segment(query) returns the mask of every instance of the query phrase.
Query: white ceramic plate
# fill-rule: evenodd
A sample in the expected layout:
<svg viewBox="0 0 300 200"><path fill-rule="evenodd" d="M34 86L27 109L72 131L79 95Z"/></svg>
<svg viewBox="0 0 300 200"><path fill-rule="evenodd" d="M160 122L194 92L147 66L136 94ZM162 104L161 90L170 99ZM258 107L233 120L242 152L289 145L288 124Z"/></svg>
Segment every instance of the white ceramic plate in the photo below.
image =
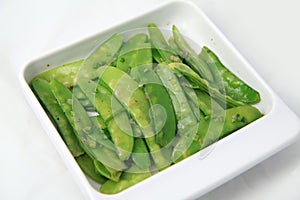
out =
<svg viewBox="0 0 300 200"><path fill-rule="evenodd" d="M299 136L300 124L299 120L295 115L267 85L240 54L199 8L191 3L180 1L165 4L142 15L125 21L79 42L35 60L26 65L19 76L25 96L42 123L49 137L55 145L60 154L84 193L89 199L186 199L199 197L243 172L292 143ZM260 92L262 100L257 106L265 115L265 116L228 136L211 146L175 165L116 195L105 195L98 192L98 185L88 179L82 172L40 104L28 85L31 79L36 75L50 68L86 57L94 47L114 33L146 26L149 22L154 22L160 27L168 29L174 24L188 37L199 44L208 46L214 50L229 69Z"/></svg>

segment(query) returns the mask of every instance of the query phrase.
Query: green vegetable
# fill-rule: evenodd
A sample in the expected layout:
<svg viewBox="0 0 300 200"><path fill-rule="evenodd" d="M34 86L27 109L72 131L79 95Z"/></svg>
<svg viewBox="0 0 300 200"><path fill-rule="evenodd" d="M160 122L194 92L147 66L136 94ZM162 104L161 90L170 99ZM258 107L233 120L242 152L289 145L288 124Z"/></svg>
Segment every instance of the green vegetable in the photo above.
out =
<svg viewBox="0 0 300 200"><path fill-rule="evenodd" d="M103 176L96 172L95 165L94 167L93 159L92 159L86 154L85 154L75 158L78 164L85 174L93 180L101 184L105 183L107 179Z"/></svg>
<svg viewBox="0 0 300 200"><path fill-rule="evenodd" d="M149 169L149 168L151 164L150 155L148 151L147 147L143 139L141 138L135 138L134 147L132 158L133 162L141 169Z"/></svg>
<svg viewBox="0 0 300 200"><path fill-rule="evenodd" d="M55 123L59 131L59 132L70 151L74 157L80 156L80 155L84 154L84 152L80 146L75 135L71 126L63 111L59 105L54 95L52 94L49 83L45 80L40 78L36 78L32 81L31 82L31 86L34 92L38 97L40 101L43 105L44 107L49 113L52 119Z"/></svg>

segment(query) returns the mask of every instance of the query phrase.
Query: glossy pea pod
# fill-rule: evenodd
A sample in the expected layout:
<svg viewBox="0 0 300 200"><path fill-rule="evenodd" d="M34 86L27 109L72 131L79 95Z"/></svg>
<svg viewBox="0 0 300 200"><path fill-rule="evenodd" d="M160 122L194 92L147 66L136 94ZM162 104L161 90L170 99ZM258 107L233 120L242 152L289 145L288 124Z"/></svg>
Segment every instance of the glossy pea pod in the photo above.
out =
<svg viewBox="0 0 300 200"><path fill-rule="evenodd" d="M74 157L81 156L79 155L85 154L83 150L80 146L77 139L72 127L69 122L60 106L57 101L55 97L52 93L50 87L49 82L41 78L35 78L35 79L31 81L30 85L36 95L44 107L50 115L58 129L60 134L62 137L68 148Z"/></svg>
<svg viewBox="0 0 300 200"><path fill-rule="evenodd" d="M258 109L254 107L249 105L244 105L246 106L241 106L228 109L223 111L219 111L215 112L213 116L209 116L202 120L200 122L197 133L196 139L181 157L177 161L177 162L197 152L202 149L203 149L217 141L225 137L231 133L262 117L263 115Z"/></svg>
<svg viewBox="0 0 300 200"><path fill-rule="evenodd" d="M143 90L139 86L137 82L132 79L129 75L122 71L116 68L112 67L105 67L107 68L102 68L102 72L99 81L106 85L113 93L116 97L128 111L135 122L138 125L142 132L153 159L158 169L162 169L170 165L170 161L166 158L161 151L160 146L155 143L155 132L153 128L153 123L150 116L146 113L149 113L150 106L146 96Z"/></svg>
<svg viewBox="0 0 300 200"><path fill-rule="evenodd" d="M84 173L93 180L97 182L98 183L102 184L106 182L108 180L105 177L98 173L96 171L93 159L91 158L86 154L80 156L75 158L76 160L76 161Z"/></svg>
<svg viewBox="0 0 300 200"><path fill-rule="evenodd" d="M105 147L99 143L104 137L99 136L105 134L99 129L94 127L93 124L85 110L78 100L73 96L71 91L66 88L63 84L54 79L50 82L50 86L51 90L62 109L69 122L72 127L77 138L81 146L84 150L90 157L99 161L100 162L117 170L123 170L127 168L127 165L122 161L119 158L115 152Z"/></svg>
<svg viewBox="0 0 300 200"><path fill-rule="evenodd" d="M84 61L81 66L80 70L78 73L77 80L80 79L90 79L88 80L96 79L98 78L100 74L99 69L103 66L109 65L115 60L120 49L123 43L123 38L120 34L115 34L112 36L104 42L98 47L94 50L92 52Z"/></svg>
<svg viewBox="0 0 300 200"><path fill-rule="evenodd" d="M173 105L177 121L177 128L178 138L173 150L172 155L172 161L177 160L181 155L188 147L193 140L196 133L196 127L198 126L198 122L196 117L192 111L184 92L176 76L169 67L162 65L157 65L156 71L162 82L167 89L172 100Z"/></svg>
<svg viewBox="0 0 300 200"><path fill-rule="evenodd" d="M172 28L172 29L174 40L178 48L182 53L180 56L182 56L186 61L196 72L200 74L202 78L203 78L212 84L214 83L214 78L211 71L210 70L201 59L199 59L196 53L190 46L184 38L182 34L181 34L178 29L174 24Z"/></svg>
<svg viewBox="0 0 300 200"><path fill-rule="evenodd" d="M105 165L102 163L96 160L93 160L94 167L96 171L97 172L103 176L104 177L108 178L108 179L113 181L118 182L122 173L122 171L117 170L106 165Z"/></svg>
<svg viewBox="0 0 300 200"><path fill-rule="evenodd" d="M204 46L202 49L201 53L199 54L199 58L205 62L209 68L217 72L213 74L216 76L214 77L219 77L219 81L217 81L217 86L218 84L219 89L227 95L233 98L243 102L247 104L254 104L260 101L260 97L259 93L248 85L234 74L227 68L225 67L215 53L208 48L209 47Z"/></svg>
<svg viewBox="0 0 300 200"><path fill-rule="evenodd" d="M127 73L129 73L130 69L139 66L152 64L152 59L151 44L147 42L147 35L142 33L134 36L127 41L122 47L119 54L116 67L121 70Z"/></svg>
<svg viewBox="0 0 300 200"><path fill-rule="evenodd" d="M79 85L92 103L95 109L99 114L104 121L109 132L112 140L117 150L119 156L121 160L126 160L130 157L134 144L133 133L130 124L130 119L126 111L119 102L112 94L109 90L102 85L89 80L82 79L77 81Z"/></svg>
<svg viewBox="0 0 300 200"><path fill-rule="evenodd" d="M32 83L35 79L39 79L40 78L48 81L49 82L54 79L55 79L62 83L68 88L69 88L73 87L76 83L75 84L76 77L78 73L83 62L83 60L78 60L80 61L77 61L66 64L53 68L42 73L36 76L32 81Z"/></svg>
<svg viewBox="0 0 300 200"><path fill-rule="evenodd" d="M150 40L152 45L153 51L153 56L155 60L159 63L165 63L165 64L173 62L181 62L181 60L173 50L169 46L162 33L158 27L154 24L152 23L148 25L148 31L150 36Z"/></svg>
<svg viewBox="0 0 300 200"><path fill-rule="evenodd" d="M173 108L171 99L166 89L163 85L159 77L154 71L151 66L141 66L137 68L132 69L130 75L138 82L141 87L142 85L146 94L152 109L151 110L155 128L157 143L161 145L161 146L165 146L171 143L174 138L176 134L176 118L174 108Z"/></svg>

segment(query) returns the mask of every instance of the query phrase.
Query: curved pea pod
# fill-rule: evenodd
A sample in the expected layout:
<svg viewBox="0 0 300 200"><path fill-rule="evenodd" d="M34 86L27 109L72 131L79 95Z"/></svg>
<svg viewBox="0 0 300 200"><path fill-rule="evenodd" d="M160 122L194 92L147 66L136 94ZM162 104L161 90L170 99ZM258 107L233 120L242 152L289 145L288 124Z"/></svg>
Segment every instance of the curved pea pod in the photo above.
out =
<svg viewBox="0 0 300 200"><path fill-rule="evenodd" d="M199 59L196 53L190 46L184 38L182 34L181 34L178 29L174 24L172 28L172 29L174 40L177 45L177 46L182 53L183 54L181 54L189 65L196 71L200 74L202 78L206 79L208 82L213 83L214 83L214 78L211 71L210 70L201 59Z"/></svg>
<svg viewBox="0 0 300 200"><path fill-rule="evenodd" d="M112 140L117 150L119 156L121 160L127 160L130 156L133 148L134 142L132 130L130 124L130 118L125 110L119 102L112 94L108 89L101 85L89 80L82 79L77 81L79 85L93 104L95 109L99 114L106 124Z"/></svg>
<svg viewBox="0 0 300 200"><path fill-rule="evenodd" d="M93 163L96 171L103 176L111 180L116 182L120 180L119 179L122 173L122 171L119 171L107 166L106 166L100 162L96 160L94 160Z"/></svg>
<svg viewBox="0 0 300 200"><path fill-rule="evenodd" d="M215 112L214 116L209 116L204 119L200 121L196 138L191 145L181 157L177 161L177 162L189 156L223 138L235 131L247 125L263 116L263 115L259 110L254 107L249 105L244 105L246 106L241 106L232 108L222 111Z"/></svg>
<svg viewBox="0 0 300 200"><path fill-rule="evenodd" d="M102 184L106 182L108 180L105 177L96 172L95 165L94 167L93 159L92 159L86 154L80 156L75 158L78 164L84 173L93 180L97 182L98 183Z"/></svg>
<svg viewBox="0 0 300 200"><path fill-rule="evenodd" d="M169 46L162 33L158 27L154 24L152 23L148 25L148 31L150 36L150 40L153 47L154 53L155 57L154 55L155 60L159 63L169 63L177 61L177 62L181 62L180 58L177 55Z"/></svg>
<svg viewBox="0 0 300 200"><path fill-rule="evenodd" d="M200 90L195 90L195 92L197 96L198 100L198 104L200 108L206 116L211 115L215 112L222 111L223 109L215 100L206 93Z"/></svg>
<svg viewBox="0 0 300 200"><path fill-rule="evenodd" d="M110 65L116 57L123 43L123 38L122 36L118 34L114 34L114 35L104 42L98 47L86 58L82 64L77 78L79 79L83 78L88 79L93 79L98 78L98 77L100 73L98 69L102 67L103 66Z"/></svg>
<svg viewBox="0 0 300 200"><path fill-rule="evenodd" d="M51 69L40 74L36 76L33 80L38 79L40 78L48 81L49 82L54 79L55 79L62 83L67 87L70 88L76 84L76 77L78 73L83 62L83 60L78 60L80 61L77 61L59 66Z"/></svg>
<svg viewBox="0 0 300 200"><path fill-rule="evenodd" d="M142 66L131 70L130 74L139 84L144 86L143 88L151 106L151 111L154 123L155 131L157 134L157 143L161 145L161 146L165 146L169 144L174 138L176 134L176 120L174 108L173 108L171 99L166 89L163 85L157 74L153 71L152 66Z"/></svg>
<svg viewBox="0 0 300 200"><path fill-rule="evenodd" d="M215 69L217 71L215 76L219 76L221 80L217 82L217 83L220 89L224 88L223 90L226 94L234 99L236 99L243 102L247 104L254 104L260 101L260 96L258 92L252 88L239 78L223 65L219 58L218 58L216 54L207 47L203 47L201 52L199 56L199 58L203 60L211 69Z"/></svg>
<svg viewBox="0 0 300 200"><path fill-rule="evenodd" d="M146 145L142 138L135 138L133 154L132 155L132 159L135 164L141 169L149 169L149 168L151 164L150 155L149 153Z"/></svg>
<svg viewBox="0 0 300 200"><path fill-rule="evenodd" d="M45 109L47 110L58 129L60 134L62 137L68 148L74 157L81 156L79 155L85 154L83 150L80 146L72 128L65 115L63 111L59 105L54 95L52 94L49 83L45 80L40 78L36 78L30 82L31 86L34 92L35 93Z"/></svg>
<svg viewBox="0 0 300 200"><path fill-rule="evenodd" d="M190 81L194 84L197 84L199 87L199 89L207 93L212 97L217 100L219 104L221 104L222 107L227 105L232 106L241 106L246 104L233 98L227 95L220 93L219 90L212 86L205 80L203 79L188 66L182 63L170 63L168 66L173 70L183 75Z"/></svg>
<svg viewBox="0 0 300 200"><path fill-rule="evenodd" d="M150 106L145 94L143 90L139 86L137 82L132 79L129 75L122 71L116 68L112 67L106 67L102 68L102 72L99 78L100 82L106 85L115 96L122 104L128 111L137 124L141 129L145 137L149 137L154 135L154 131L151 124L151 119L148 113L149 113Z"/></svg>
<svg viewBox="0 0 300 200"><path fill-rule="evenodd" d="M62 109L65 115L73 129L76 136L78 140L80 145L84 150L90 157L99 161L108 166L117 170L122 170L127 168L127 165L122 161L119 158L115 152L103 146L100 141L104 138L100 136L104 134L100 129L94 127L93 124L85 110L78 100L73 96L71 91L66 88L66 87L55 79L50 82L50 86L51 90Z"/></svg>
<svg viewBox="0 0 300 200"><path fill-rule="evenodd" d="M150 177L151 175L151 173L150 172L140 173L135 173L123 172L123 173L119 181L117 182L116 182L109 180L104 183L100 188L100 192L106 194L115 194L120 192L142 181ZM131 171L134 171L134 169L131 169Z"/></svg>
<svg viewBox="0 0 300 200"><path fill-rule="evenodd" d="M150 64L152 64L152 57L151 44L146 42L147 40L147 35L145 34L137 34L127 41L122 47L118 58L116 67L123 71L129 73L130 69L135 67Z"/></svg>

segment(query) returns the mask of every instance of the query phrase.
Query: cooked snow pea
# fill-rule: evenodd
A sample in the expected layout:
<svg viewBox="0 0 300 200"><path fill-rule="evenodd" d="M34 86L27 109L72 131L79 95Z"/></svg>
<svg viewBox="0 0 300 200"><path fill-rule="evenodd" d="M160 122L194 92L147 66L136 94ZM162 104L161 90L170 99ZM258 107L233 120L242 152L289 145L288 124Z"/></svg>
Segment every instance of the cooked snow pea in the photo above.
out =
<svg viewBox="0 0 300 200"><path fill-rule="evenodd" d="M158 63L164 63L179 62L181 61L179 57L177 55L169 46L162 33L158 27L154 24L152 23L148 25L148 30L150 37L151 44L152 44L155 56L154 57Z"/></svg>
<svg viewBox="0 0 300 200"><path fill-rule="evenodd" d="M107 130L109 131L112 140L118 150L118 154L121 160L127 160L130 156L133 148L134 142L132 130L130 124L130 119L127 113L119 102L115 98L110 91L103 86L92 81L82 79L77 81L79 85L93 104L95 109L104 120L107 126Z"/></svg>
<svg viewBox="0 0 300 200"><path fill-rule="evenodd" d="M215 88L210 85L206 80L202 79L199 75L186 65L182 63L170 63L168 66L173 70L178 72L182 74L190 81L194 84L198 85L201 90L206 92L207 93L211 96L219 102L217 103L221 103L222 106L228 104L226 105L233 106L241 106L246 104L242 102L234 99L229 96L222 94Z"/></svg>
<svg viewBox="0 0 300 200"><path fill-rule="evenodd" d="M106 182L108 180L105 177L97 173L92 159L86 154L80 156L75 158L78 164L84 173L93 180L97 182L98 183L102 184Z"/></svg>
<svg viewBox="0 0 300 200"><path fill-rule="evenodd" d="M182 52L181 56L187 61L190 66L200 74L202 78L206 79L208 82L213 83L214 83L214 79L212 74L210 70L201 59L200 60L195 52L186 41L183 36L175 25L173 25L172 29L174 40L178 47Z"/></svg>
<svg viewBox="0 0 300 200"><path fill-rule="evenodd" d="M124 172L118 182L116 182L109 180L104 183L100 188L100 192L104 193L105 194L115 194L120 192L134 185L151 176L151 172L137 173ZM135 171L135 169L131 169L130 171Z"/></svg>
<svg viewBox="0 0 300 200"><path fill-rule="evenodd" d="M103 176L111 180L116 182L120 180L119 179L122 173L122 171L119 171L108 166L106 166L100 162L96 160L93 161L93 162L96 172L97 172Z"/></svg>
<svg viewBox="0 0 300 200"><path fill-rule="evenodd" d="M217 102L206 93L200 90L195 90L195 92L198 98L198 104L200 108L204 113L207 117L207 115L212 115L213 112L222 111L223 109Z"/></svg>
<svg viewBox="0 0 300 200"><path fill-rule="evenodd" d="M151 164L150 155L148 151L147 147L143 139L141 138L135 138L134 144L134 148L133 152L132 157L133 162L141 169L149 169L149 168Z"/></svg>
<svg viewBox="0 0 300 200"><path fill-rule="evenodd" d="M194 141L191 145L186 151L176 162L177 162L189 156L223 138L233 132L262 117L263 115L258 109L254 107L249 105L244 105L246 106L241 106L232 108L222 111L217 111L213 116L209 116L206 118L200 121L197 134L197 141Z"/></svg>
<svg viewBox="0 0 300 200"><path fill-rule="evenodd" d="M93 126L93 122L91 121L83 107L77 99L73 96L71 91L66 88L63 84L54 79L50 82L50 86L51 90L66 116L74 131L79 143L84 150L90 157L99 161L106 165L118 170L122 170L127 168L127 166L124 162L119 159L115 152L101 145L102 144L98 142L103 139L100 135L102 135L101 130Z"/></svg>
<svg viewBox="0 0 300 200"><path fill-rule="evenodd" d="M157 74L153 71L152 66L145 66L132 69L130 73L131 77L137 81L140 86L144 86L145 95L146 94L152 108L151 110L154 123L155 131L157 134L157 141L161 146L165 146L171 142L174 138L176 134L176 119L174 110L171 99L166 89L163 85Z"/></svg>
<svg viewBox="0 0 300 200"><path fill-rule="evenodd" d="M112 67L105 67L101 73L100 79L99 80L108 87L129 112L132 117L135 121L140 127L145 137L149 137L155 135L152 127L151 120L150 116L148 115L150 107L149 103L145 94L143 90L139 86L137 82L132 79L129 75L122 71L116 68Z"/></svg>
<svg viewBox="0 0 300 200"><path fill-rule="evenodd" d="M77 76L79 69L80 71L80 66L82 65L83 61L84 60L78 60L80 61L71 62L73 63L64 64L60 66L53 68L38 75L33 79L41 78L46 80L49 82L54 79L55 79L62 83L67 87L70 88L75 85L76 76Z"/></svg>
<svg viewBox="0 0 300 200"><path fill-rule="evenodd" d="M176 160L189 146L197 132L195 128L198 124L197 119L192 110L190 106L183 90L176 75L173 73L169 67L161 65L157 65L156 71L162 82L167 89L172 100L174 108L177 121L177 127L178 139L175 145L172 155L172 160Z"/></svg>
<svg viewBox="0 0 300 200"><path fill-rule="evenodd" d="M62 137L68 148L74 157L81 156L79 155L85 154L83 150L80 146L72 128L65 115L63 111L59 105L54 95L52 94L49 83L45 80L40 78L34 78L36 79L32 80L30 84L34 92L44 107L49 113L51 117L54 121L58 129L60 134Z"/></svg>
<svg viewBox="0 0 300 200"><path fill-rule="evenodd" d="M145 34L137 34L128 40L122 47L118 58L116 67L125 72L128 73L130 70L132 68L145 65L152 64L152 57L151 44L147 42L147 35Z"/></svg>
<svg viewBox="0 0 300 200"><path fill-rule="evenodd" d="M120 34L115 34L112 36L107 40L103 43L86 58L82 64L82 65L78 74L78 79L84 78L87 79L93 79L98 78L100 73L99 70L102 66L109 65L111 64L116 57L123 43L123 38Z"/></svg>
<svg viewBox="0 0 300 200"><path fill-rule="evenodd" d="M260 101L260 97L259 93L252 88L234 74L224 66L216 54L207 47L203 47L199 57L201 59L207 64L209 68L214 69L216 69L218 73L214 75L220 77L221 80L217 82L217 83L220 89L224 88L223 90L226 94L234 99L236 99L243 102L247 104L252 104L256 103Z"/></svg>

